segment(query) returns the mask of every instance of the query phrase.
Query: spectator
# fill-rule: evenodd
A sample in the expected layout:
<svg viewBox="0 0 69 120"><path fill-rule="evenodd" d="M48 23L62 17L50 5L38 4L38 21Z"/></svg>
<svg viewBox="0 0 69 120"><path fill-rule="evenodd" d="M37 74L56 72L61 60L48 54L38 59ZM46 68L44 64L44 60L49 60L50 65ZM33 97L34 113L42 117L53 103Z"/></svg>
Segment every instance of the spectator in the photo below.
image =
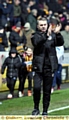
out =
<svg viewBox="0 0 69 120"><path fill-rule="evenodd" d="M29 22L25 23L24 28L24 33L27 39L27 43L26 46L28 47L28 51L27 49L24 53L23 52L21 56L24 64L23 65L21 69L20 67L19 80L20 80L19 87L19 97L25 96L24 95L24 87L26 79L27 77L28 79L28 96L31 96L32 94L32 65L31 67L32 63L33 50L32 52L33 47L31 41L31 34L35 31L33 30L32 30L29 23L27 23Z"/></svg>
<svg viewBox="0 0 69 120"><path fill-rule="evenodd" d="M20 52L22 60L22 64L24 64L20 67L19 74L19 97L25 96L24 95L24 87L26 79L27 77L28 79L28 96L31 96L32 94L32 51L29 47L25 52L21 54Z"/></svg>
<svg viewBox="0 0 69 120"><path fill-rule="evenodd" d="M13 7L13 25L16 25L17 22L21 22L21 11L20 0L14 0Z"/></svg>
<svg viewBox="0 0 69 120"><path fill-rule="evenodd" d="M34 8L35 9L37 10L37 16L38 16L42 15L41 16L45 13L44 12L41 8L43 7L43 1L42 1L41 5L39 1L38 5L36 0L30 0L28 6L30 9L31 12Z"/></svg>
<svg viewBox="0 0 69 120"><path fill-rule="evenodd" d="M24 26L24 35L26 36L27 42L26 46L29 48L31 48L33 51L33 46L31 42L31 37L32 33L36 32L32 29L31 28L30 23L28 22L26 22Z"/></svg>
<svg viewBox="0 0 69 120"><path fill-rule="evenodd" d="M33 9L29 15L28 14L27 21L25 22L29 22L31 27L34 31L36 31L36 27L37 19L37 10L35 9Z"/></svg>
<svg viewBox="0 0 69 120"><path fill-rule="evenodd" d="M30 10L36 9L38 12L38 8L35 0L29 0L29 4L28 5L30 8Z"/></svg>
<svg viewBox="0 0 69 120"><path fill-rule="evenodd" d="M64 50L69 50L69 22L66 22L65 25L64 30L61 31L61 33L64 39Z"/></svg>
<svg viewBox="0 0 69 120"><path fill-rule="evenodd" d="M5 51L6 49L7 47L8 49L8 43L6 34L3 24L2 26L2 21L0 21L0 51Z"/></svg>
<svg viewBox="0 0 69 120"><path fill-rule="evenodd" d="M63 10L59 10L61 11L58 11L58 16L62 25L61 31L62 30L64 30L65 22L66 24L67 20L66 15L63 14Z"/></svg>
<svg viewBox="0 0 69 120"><path fill-rule="evenodd" d="M10 92L7 97L8 98L13 98L14 93L14 89L15 85L18 75L18 71L19 67L21 64L20 60L17 54L17 52L15 48L12 48L9 53L9 55L5 60L2 66L1 73L3 74L5 70L6 66L7 68L6 76L7 82L7 87L8 87Z"/></svg>
<svg viewBox="0 0 69 120"><path fill-rule="evenodd" d="M5 27L11 27L12 26L13 14L13 5L9 3L8 2L7 0L6 1L2 1L1 5L0 3L0 7L2 10L2 20L4 24Z"/></svg>
<svg viewBox="0 0 69 120"><path fill-rule="evenodd" d="M28 4L27 0L22 0L20 4L21 6L21 22L24 27L24 25L25 24L28 14Z"/></svg>
<svg viewBox="0 0 69 120"><path fill-rule="evenodd" d="M52 1L54 0L49 0L49 2L47 2L47 6L49 7L49 11L50 9L54 14L54 12L58 12L58 10L61 10L61 6L56 0Z"/></svg>
<svg viewBox="0 0 69 120"><path fill-rule="evenodd" d="M54 88L57 84L57 90L60 90L62 81L62 77L61 79L62 75L61 77L62 69L62 62L64 58L64 46L59 46L61 47L56 47L57 56L58 60L58 67L54 75L53 83L52 84L51 93L55 92L54 91Z"/></svg>
<svg viewBox="0 0 69 120"><path fill-rule="evenodd" d="M13 46L17 48L17 50L20 49L21 46L23 48L26 44L27 41L25 36L23 32L23 27L22 27L20 22L19 22L14 26L12 27L12 31L10 33L9 39L11 47L13 47Z"/></svg>

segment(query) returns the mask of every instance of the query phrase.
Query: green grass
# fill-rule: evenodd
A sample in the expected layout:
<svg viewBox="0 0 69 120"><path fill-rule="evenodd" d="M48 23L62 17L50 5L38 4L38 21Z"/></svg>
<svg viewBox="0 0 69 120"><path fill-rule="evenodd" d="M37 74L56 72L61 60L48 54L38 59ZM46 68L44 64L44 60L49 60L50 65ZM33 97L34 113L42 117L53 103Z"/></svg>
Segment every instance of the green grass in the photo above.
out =
<svg viewBox="0 0 69 120"><path fill-rule="evenodd" d="M50 115L69 115L69 108L67 109L61 110L50 113Z"/></svg>
<svg viewBox="0 0 69 120"><path fill-rule="evenodd" d="M34 107L33 102L33 97L28 97L27 96L20 98L16 98L8 100L4 100L2 103L2 105L0 105L0 115L31 115L32 109L33 111L33 105ZM62 107L67 106L69 105L69 89L67 89L63 90L56 91L52 94L51 95L51 100L50 104L49 109L50 110ZM64 109L66 110L56 111L48 114L51 115L69 115L69 109ZM42 97L41 95L40 108L40 112L42 112Z"/></svg>

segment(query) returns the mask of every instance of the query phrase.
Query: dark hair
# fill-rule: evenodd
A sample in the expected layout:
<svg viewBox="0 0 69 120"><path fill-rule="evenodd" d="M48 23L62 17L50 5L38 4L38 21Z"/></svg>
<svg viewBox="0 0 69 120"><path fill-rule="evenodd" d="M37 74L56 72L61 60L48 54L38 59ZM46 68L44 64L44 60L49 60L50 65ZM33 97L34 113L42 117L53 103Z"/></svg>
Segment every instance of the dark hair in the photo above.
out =
<svg viewBox="0 0 69 120"><path fill-rule="evenodd" d="M60 24L60 20L58 18L52 17L50 19L50 23L52 23L56 25Z"/></svg>

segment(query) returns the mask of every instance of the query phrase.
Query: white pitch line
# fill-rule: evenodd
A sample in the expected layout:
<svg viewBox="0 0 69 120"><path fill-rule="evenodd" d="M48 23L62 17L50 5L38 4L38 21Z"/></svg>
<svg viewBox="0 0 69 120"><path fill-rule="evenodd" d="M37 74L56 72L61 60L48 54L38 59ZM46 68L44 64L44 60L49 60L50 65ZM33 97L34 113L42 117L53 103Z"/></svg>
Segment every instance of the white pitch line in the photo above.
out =
<svg viewBox="0 0 69 120"><path fill-rule="evenodd" d="M56 111L63 110L69 108L69 106L64 106L66 107L56 108L58 109L49 110L48 113L55 112Z"/></svg>

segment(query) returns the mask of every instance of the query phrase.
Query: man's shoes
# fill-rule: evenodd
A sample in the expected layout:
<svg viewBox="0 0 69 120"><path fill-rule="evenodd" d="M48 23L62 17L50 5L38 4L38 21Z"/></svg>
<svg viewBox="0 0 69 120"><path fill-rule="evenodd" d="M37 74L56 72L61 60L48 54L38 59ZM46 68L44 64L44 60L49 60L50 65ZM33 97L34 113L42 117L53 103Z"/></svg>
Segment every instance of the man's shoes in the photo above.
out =
<svg viewBox="0 0 69 120"><path fill-rule="evenodd" d="M47 112L43 112L42 115L47 116L48 115Z"/></svg>
<svg viewBox="0 0 69 120"><path fill-rule="evenodd" d="M31 90L28 90L28 96L32 96L32 94Z"/></svg>
<svg viewBox="0 0 69 120"><path fill-rule="evenodd" d="M35 109L32 111L32 115L39 115L40 113L41 112L37 109Z"/></svg>
<svg viewBox="0 0 69 120"><path fill-rule="evenodd" d="M24 95L20 90L18 94L19 97L23 97Z"/></svg>

